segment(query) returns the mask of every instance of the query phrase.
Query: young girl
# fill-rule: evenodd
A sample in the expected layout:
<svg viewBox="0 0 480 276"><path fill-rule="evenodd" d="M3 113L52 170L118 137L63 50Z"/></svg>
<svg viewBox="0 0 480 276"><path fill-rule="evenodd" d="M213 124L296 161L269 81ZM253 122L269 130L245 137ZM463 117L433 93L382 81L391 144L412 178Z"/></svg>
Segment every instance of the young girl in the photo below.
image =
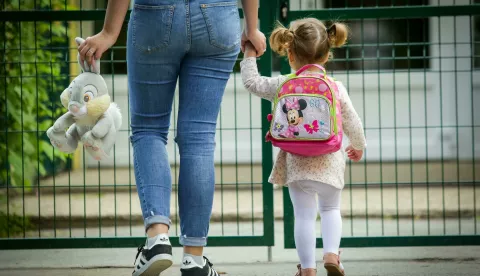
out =
<svg viewBox="0 0 480 276"><path fill-rule="evenodd" d="M294 207L295 221L295 242L300 262L296 276L307 276L316 275L316 258L315 253L316 243L315 226L317 214L317 207L316 196L318 196L318 207L321 218L322 236L324 248L324 264L329 276L344 276L344 270L339 258L339 251L342 229L342 223L340 211L341 193L344 186L345 158L342 150L334 153L312 157L305 157L280 151L269 180L272 184L288 185L291 199ZM282 27L276 28L270 37L270 43L272 50L283 56L288 56L290 66L295 71L307 64L313 64L324 65L330 57L330 50L335 47L340 47L345 43L347 36L347 30L345 25L336 23L328 28L319 20L311 18L293 21L289 29ZM247 43L245 51L244 59L241 63L241 72L244 85L252 93L262 98L273 101L279 86L287 79L286 75L273 78L261 77L258 72L255 59L257 55L254 48ZM349 158L354 161L358 161L362 158L363 150L366 146L362 123L352 104L343 83L336 81L340 93L339 100L341 104L343 131L348 137L351 144L346 149ZM314 66L304 74L320 74L319 70Z"/></svg>

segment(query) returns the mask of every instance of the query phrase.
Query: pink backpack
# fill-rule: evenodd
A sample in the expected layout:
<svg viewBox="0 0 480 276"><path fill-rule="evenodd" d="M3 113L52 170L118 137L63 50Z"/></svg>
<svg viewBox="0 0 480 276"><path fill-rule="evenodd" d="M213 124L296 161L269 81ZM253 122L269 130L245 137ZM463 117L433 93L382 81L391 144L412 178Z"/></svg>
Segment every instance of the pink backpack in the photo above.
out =
<svg viewBox="0 0 480 276"><path fill-rule="evenodd" d="M324 68L315 64L309 64L304 66L295 73L290 75L288 79L278 88L274 103L272 114L269 114L268 119L271 123L269 132L267 133L266 140L272 142L273 146L277 147L287 152L298 155L305 156L316 156L330 153L338 151L341 147L343 134L342 130L341 109L339 99L339 90L334 80L327 76ZM323 71L323 75L318 73L301 74L313 65Z"/></svg>

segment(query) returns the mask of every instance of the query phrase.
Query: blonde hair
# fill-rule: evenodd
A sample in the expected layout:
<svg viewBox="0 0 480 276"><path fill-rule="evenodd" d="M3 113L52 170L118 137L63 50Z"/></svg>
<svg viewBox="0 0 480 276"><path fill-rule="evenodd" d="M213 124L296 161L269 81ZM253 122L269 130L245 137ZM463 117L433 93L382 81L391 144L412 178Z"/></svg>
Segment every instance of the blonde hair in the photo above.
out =
<svg viewBox="0 0 480 276"><path fill-rule="evenodd" d="M289 49L301 65L319 62L326 62L331 56L331 49L343 46L347 39L348 34L347 25L340 23L333 23L328 29L320 20L313 18L307 18L292 22L288 29L279 23L270 36L270 45L273 51L282 56L286 56Z"/></svg>

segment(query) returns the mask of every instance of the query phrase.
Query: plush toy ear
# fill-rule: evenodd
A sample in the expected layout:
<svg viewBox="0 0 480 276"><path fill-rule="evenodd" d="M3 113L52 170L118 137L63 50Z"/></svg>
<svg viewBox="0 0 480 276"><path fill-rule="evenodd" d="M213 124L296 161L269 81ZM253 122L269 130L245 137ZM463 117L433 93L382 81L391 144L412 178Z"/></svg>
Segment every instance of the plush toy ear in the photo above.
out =
<svg viewBox="0 0 480 276"><path fill-rule="evenodd" d="M77 60L82 72L81 73L88 71L86 68L88 67L86 66L80 62L80 56L78 52L77 54ZM79 46L85 41L84 39L80 37L76 37L75 40L77 44L77 46Z"/></svg>
<svg viewBox="0 0 480 276"><path fill-rule="evenodd" d="M90 68L91 68L91 72L100 75L100 60L98 60L94 59L94 63L92 64Z"/></svg>
<svg viewBox="0 0 480 276"><path fill-rule="evenodd" d="M100 60L93 60L96 62L90 66L85 60L83 64L81 64L80 60L80 56L78 52L77 56L77 59L82 71L82 73L85 72L90 72L98 74L100 74ZM77 46L79 46L85 41L84 39L80 37L76 37L75 40L77 44Z"/></svg>

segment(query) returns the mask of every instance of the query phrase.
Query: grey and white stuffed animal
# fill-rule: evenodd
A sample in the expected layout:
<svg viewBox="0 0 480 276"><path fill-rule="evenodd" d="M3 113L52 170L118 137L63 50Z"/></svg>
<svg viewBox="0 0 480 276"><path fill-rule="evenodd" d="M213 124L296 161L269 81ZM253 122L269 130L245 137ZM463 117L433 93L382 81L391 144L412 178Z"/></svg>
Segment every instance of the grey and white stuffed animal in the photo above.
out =
<svg viewBox="0 0 480 276"><path fill-rule="evenodd" d="M80 140L83 143L86 150L95 160L102 160L107 158L115 142L117 133L121 127L122 117L118 106L112 102L108 93L107 86L104 80L100 74L100 61L96 59L95 63L90 66L86 63L80 65L80 60L77 56L82 72L70 83L69 87L64 90L60 96L62 105L69 110L57 120L52 127L48 129L47 134L53 146L66 153L73 153L76 149ZM79 45L84 41L82 38L77 37L75 42Z"/></svg>

